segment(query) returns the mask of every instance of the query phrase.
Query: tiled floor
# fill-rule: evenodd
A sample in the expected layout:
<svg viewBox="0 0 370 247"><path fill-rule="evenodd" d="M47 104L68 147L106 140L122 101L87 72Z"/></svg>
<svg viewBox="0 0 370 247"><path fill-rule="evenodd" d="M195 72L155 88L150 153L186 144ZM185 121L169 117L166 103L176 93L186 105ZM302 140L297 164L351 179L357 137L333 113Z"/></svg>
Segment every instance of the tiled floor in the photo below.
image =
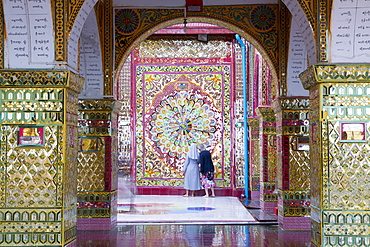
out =
<svg viewBox="0 0 370 247"><path fill-rule="evenodd" d="M244 224L257 223L255 219L236 197L210 197L206 198L202 197L164 196L145 195L139 195L129 199L118 200L118 208L119 212L118 217L118 222L123 223L170 223L203 224Z"/></svg>
<svg viewBox="0 0 370 247"><path fill-rule="evenodd" d="M248 205L254 202L240 202L238 198L232 197L217 197L213 198L170 196L135 196L132 190L121 181L119 190L118 201L119 207L118 224L109 231L78 231L76 245L80 247L95 247L148 246L152 247L163 246L183 247L220 246L224 247L235 246L268 247L311 247L309 231L284 231L278 227L276 219L272 214L261 216L257 208L246 209ZM268 220L255 221L258 216Z"/></svg>

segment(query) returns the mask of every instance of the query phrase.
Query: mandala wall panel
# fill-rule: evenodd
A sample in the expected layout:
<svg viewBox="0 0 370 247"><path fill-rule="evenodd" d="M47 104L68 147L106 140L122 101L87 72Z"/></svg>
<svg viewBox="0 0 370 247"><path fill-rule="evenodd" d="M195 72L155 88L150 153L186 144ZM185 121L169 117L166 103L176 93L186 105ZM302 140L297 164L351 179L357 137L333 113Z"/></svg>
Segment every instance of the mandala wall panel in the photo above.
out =
<svg viewBox="0 0 370 247"><path fill-rule="evenodd" d="M160 92L149 90L142 92L145 100L139 104L147 107L143 109L136 107L144 112L136 112L142 121L137 123L137 136L139 141L136 149L144 155L137 155L143 158L143 169L138 178L142 175L143 179L155 178L168 179L163 185L181 186L182 182L180 173L185 156L188 151L188 147L193 143L203 143L213 151L213 158L216 171L216 179L221 179L217 186L230 185L230 176L226 169L229 169L229 159L227 155L230 151L230 142L224 142L229 138L229 134L225 132L230 130L229 121L224 119L228 116L223 112L231 110L223 106L224 99L215 93L215 97L211 97L211 94L205 93L200 85L206 85L213 82L209 80L219 75L199 74L147 74L145 78L150 78L142 88L159 89L149 85L153 83L156 85L164 84L169 81L173 81L164 86ZM162 180L155 180L155 185L160 186ZM154 78L156 79L155 83L150 81ZM191 81L200 83L197 85ZM136 163L140 164L141 159ZM142 140L138 138L142 136ZM187 78L186 81L182 78Z"/></svg>
<svg viewBox="0 0 370 247"><path fill-rule="evenodd" d="M232 69L230 55L230 42L223 48L225 42L211 42L212 50L220 53L221 58L196 59L192 58L171 58L175 51L174 47L181 46L185 42L180 40L169 45L167 57L161 58L152 58L150 51L154 46L161 50L166 42L154 40L142 45L134 52L135 74L133 89L135 97L132 107L135 111L136 117L134 123L136 127L135 135L136 141L136 181L138 186L177 187L183 187L183 181L181 173L185 157L189 147L193 143L204 143L211 152L216 172L216 182L218 187L231 187L231 139L230 135L231 129L230 121L231 115L231 73ZM189 41L193 46L188 45L181 49L198 49L206 51L206 45L195 41ZM172 65L167 65L168 61L179 62Z"/></svg>

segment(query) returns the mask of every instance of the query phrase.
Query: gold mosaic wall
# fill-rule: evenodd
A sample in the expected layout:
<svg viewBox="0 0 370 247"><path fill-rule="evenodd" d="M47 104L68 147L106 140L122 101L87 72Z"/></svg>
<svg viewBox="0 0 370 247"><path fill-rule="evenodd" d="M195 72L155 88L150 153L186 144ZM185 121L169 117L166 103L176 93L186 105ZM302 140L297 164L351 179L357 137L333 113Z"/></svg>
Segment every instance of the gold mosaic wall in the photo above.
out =
<svg viewBox="0 0 370 247"><path fill-rule="evenodd" d="M76 232L76 172L74 164L77 157L75 142L77 135L76 123L77 109L75 105L83 81L77 76L71 73L62 71L18 71L0 71L0 93L1 127L0 131L1 163L0 177L1 181L0 192L0 241L0 246L60 246L64 243L72 242L75 238Z"/></svg>
<svg viewBox="0 0 370 247"><path fill-rule="evenodd" d="M235 105L235 118L234 116L236 122L244 122L243 91L242 54L242 50L240 46L235 46L235 62L236 66L235 71L235 102L233 102ZM244 127L235 127L235 143L231 145L235 145L235 184L236 188L244 188L245 184L245 163L244 159L245 151L244 146L245 148L244 141Z"/></svg>
<svg viewBox="0 0 370 247"><path fill-rule="evenodd" d="M117 141L116 137L117 133L117 109L121 106L114 99L104 99L100 100L79 100L78 138L79 142L77 187L78 193L78 217L100 218L103 217L113 219L117 212L116 202L117 190L117 173L118 169L117 164Z"/></svg>
<svg viewBox="0 0 370 247"><path fill-rule="evenodd" d="M309 190L310 188L310 177L311 171L310 173L309 158L309 152L307 151L303 151L291 150L290 155L291 153L290 161L289 159L290 169L290 189L293 190Z"/></svg>
<svg viewBox="0 0 370 247"><path fill-rule="evenodd" d="M259 123L259 119L257 118L249 118L248 123L249 121L250 141L250 150L254 150L250 152L251 157L250 158L250 167L251 165L250 172L251 187L250 190L253 191L260 191L260 186L261 158L260 153L261 151L259 137L259 130L260 132Z"/></svg>
<svg viewBox="0 0 370 247"><path fill-rule="evenodd" d="M257 113L260 118L260 158L261 156L260 165L260 189L261 193L260 195L261 201L266 202L277 202L277 195L272 193L275 189L276 169L277 169L276 162L276 118L272 106L262 106L257 108Z"/></svg>
<svg viewBox="0 0 370 247"><path fill-rule="evenodd" d="M309 199L310 191L310 178L309 153L307 143L299 142L299 140L304 140L308 139L309 129L309 99L302 97L297 98L291 97L283 97L274 102L274 107L276 115L277 133L277 185L279 196L279 215L286 217L292 217L309 216L309 209L310 203Z"/></svg>
<svg viewBox="0 0 370 247"><path fill-rule="evenodd" d="M370 67L365 65L326 65L321 66L314 66L305 71L301 77L305 87L310 89L312 116L311 120L313 136L311 141L317 148L312 148L311 155L312 178L311 176L313 239L314 243L324 246L367 246L370 240L368 236L370 235L369 220L370 198L366 192L370 182L370 167L368 166L370 158L369 134L370 126L370 103Z"/></svg>
<svg viewBox="0 0 370 247"><path fill-rule="evenodd" d="M105 140L102 138L92 139L97 141L98 145L97 151L87 151L78 153L78 183L77 190L82 192L83 191L104 191L104 184L105 162ZM91 139L79 139L82 141L87 142Z"/></svg>

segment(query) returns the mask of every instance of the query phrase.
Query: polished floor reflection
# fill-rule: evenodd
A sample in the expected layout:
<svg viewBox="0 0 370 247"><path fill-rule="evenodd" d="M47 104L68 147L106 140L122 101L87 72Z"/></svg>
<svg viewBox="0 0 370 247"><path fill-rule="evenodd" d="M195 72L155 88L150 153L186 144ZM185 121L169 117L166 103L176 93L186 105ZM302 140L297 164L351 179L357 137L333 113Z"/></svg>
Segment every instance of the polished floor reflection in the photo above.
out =
<svg viewBox="0 0 370 247"><path fill-rule="evenodd" d="M169 195L138 195L131 198L120 198L118 201L118 222L123 223L171 223L202 224L242 224L256 223L256 220L249 212L237 197L188 197Z"/></svg>
<svg viewBox="0 0 370 247"><path fill-rule="evenodd" d="M307 231L283 231L276 225L195 225L191 224L181 225L165 225L161 224L151 225L131 225L119 224L110 231L78 231L77 238L77 246L82 247L118 247L125 246L129 247L140 246L148 246L152 247L163 246L185 247L218 246L222 247L235 246L268 247L310 247L310 233Z"/></svg>
<svg viewBox="0 0 370 247"><path fill-rule="evenodd" d="M227 247L240 246L263 247L311 247L310 238L310 231L284 231L277 226L276 215L263 213L252 205L256 202L242 202L236 197L217 197L213 198L151 195L150 196L136 195L135 190L127 179L121 177L118 191L118 222L110 231L104 230L96 231L78 230L76 243L77 247L137 247L143 246L155 247L159 246L182 247L195 247L218 246Z"/></svg>

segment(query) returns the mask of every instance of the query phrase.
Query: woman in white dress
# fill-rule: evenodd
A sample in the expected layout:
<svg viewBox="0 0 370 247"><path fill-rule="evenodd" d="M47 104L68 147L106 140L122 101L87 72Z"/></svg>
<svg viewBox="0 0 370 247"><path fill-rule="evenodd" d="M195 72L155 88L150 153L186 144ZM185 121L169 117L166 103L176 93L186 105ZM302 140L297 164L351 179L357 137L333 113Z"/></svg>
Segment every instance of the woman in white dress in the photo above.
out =
<svg viewBox="0 0 370 247"><path fill-rule="evenodd" d="M191 194L194 198L195 194L195 190L200 190L200 176L198 163L198 159L199 155L196 144L191 144L189 151L186 157L183 169L184 173L185 171L184 183L184 187L186 191L186 192L183 196L187 197L188 195L189 197L189 191L191 191Z"/></svg>

